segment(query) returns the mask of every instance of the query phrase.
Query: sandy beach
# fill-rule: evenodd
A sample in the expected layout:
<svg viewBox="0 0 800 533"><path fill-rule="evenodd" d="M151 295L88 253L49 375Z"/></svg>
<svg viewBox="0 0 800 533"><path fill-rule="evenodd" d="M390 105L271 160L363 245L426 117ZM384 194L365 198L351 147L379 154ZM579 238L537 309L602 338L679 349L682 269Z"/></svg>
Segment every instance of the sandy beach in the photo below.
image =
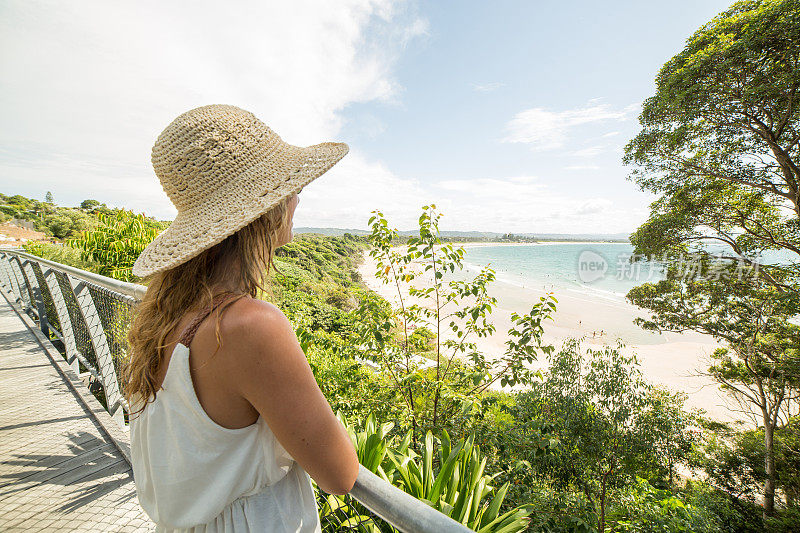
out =
<svg viewBox="0 0 800 533"><path fill-rule="evenodd" d="M556 312L545 327L544 340L559 348L565 337L584 338L584 346L600 348L604 345L615 345L618 338L624 343L626 352L636 353L646 380L688 393L687 406L704 409L710 416L721 421L748 420L728 409L734 405L713 380L700 374L708 365L709 356L719 346L712 337L693 333L680 334L668 333L660 335L642 330L631 323L636 316L646 316L642 310L624 300L564 289L555 288L552 293L558 301ZM492 337L470 338L488 358L501 356L506 350L507 331L512 327L511 313L527 313L546 291L503 281L499 275L488 287L489 294L498 300L490 319L496 330ZM376 276L375 260L366 251L359 271L366 285L399 309L401 297L395 284L384 284ZM472 278L479 272L465 267L463 271L445 275L444 280ZM454 247L491 246L519 246L527 243L453 243ZM432 274L424 273L411 282L417 288L431 286ZM402 297L405 305L426 303L404 291ZM442 339L456 337L443 325ZM538 360L533 367L540 368L547 366L547 360ZM421 265L416 264L411 269L421 273ZM407 288L407 284L400 283L401 288Z"/></svg>

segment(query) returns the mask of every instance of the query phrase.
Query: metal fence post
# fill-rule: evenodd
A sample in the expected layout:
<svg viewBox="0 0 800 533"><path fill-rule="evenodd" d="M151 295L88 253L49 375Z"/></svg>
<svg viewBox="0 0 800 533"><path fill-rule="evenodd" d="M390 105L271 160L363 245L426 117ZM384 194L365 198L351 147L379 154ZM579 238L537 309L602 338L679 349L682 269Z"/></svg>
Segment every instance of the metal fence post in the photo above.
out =
<svg viewBox="0 0 800 533"><path fill-rule="evenodd" d="M26 260L22 264L25 274L26 279L34 296L40 328L47 338L49 339L49 328L48 319L42 292L32 264L30 260Z"/></svg>
<svg viewBox="0 0 800 533"><path fill-rule="evenodd" d="M10 256L4 252L0 252L0 283L4 291L14 296L14 291L9 274L9 266Z"/></svg>
<svg viewBox="0 0 800 533"><path fill-rule="evenodd" d="M46 338L50 338L49 326L45 307L41 291L37 284L37 286L31 287L36 300L38 319L39 317L39 324L41 331L45 334Z"/></svg>
<svg viewBox="0 0 800 533"><path fill-rule="evenodd" d="M20 303L26 313L32 309L32 303L30 300L30 292L28 288L27 280L23 270L21 261L19 257L15 257L12 263L12 270L14 273L18 290L18 293L20 297Z"/></svg>
<svg viewBox="0 0 800 533"><path fill-rule="evenodd" d="M17 265L22 283L21 284L21 291L24 295L24 299L26 303L27 307L26 311L34 311L36 308L33 299L33 287L26 271L25 267L29 260L23 260L17 257Z"/></svg>
<svg viewBox="0 0 800 533"><path fill-rule="evenodd" d="M90 339L94 348L105 395L107 408L111 416L119 423L121 427L125 427L122 398L111 353L103 326L87 283L67 275L70 284L79 304L80 310L90 335Z"/></svg>
<svg viewBox="0 0 800 533"><path fill-rule="evenodd" d="M65 349L67 362L76 373L80 376L80 365L78 357L78 351L72 322L62 290L58 280L56 272L52 268L48 267L42 273L48 286L61 326Z"/></svg>
<svg viewBox="0 0 800 533"><path fill-rule="evenodd" d="M18 262L18 258L12 255L9 259L8 264L9 279L11 283L13 296L15 297L15 303L19 303L23 307L25 307L25 301L23 298L23 293L20 284L20 280L14 267L14 263Z"/></svg>

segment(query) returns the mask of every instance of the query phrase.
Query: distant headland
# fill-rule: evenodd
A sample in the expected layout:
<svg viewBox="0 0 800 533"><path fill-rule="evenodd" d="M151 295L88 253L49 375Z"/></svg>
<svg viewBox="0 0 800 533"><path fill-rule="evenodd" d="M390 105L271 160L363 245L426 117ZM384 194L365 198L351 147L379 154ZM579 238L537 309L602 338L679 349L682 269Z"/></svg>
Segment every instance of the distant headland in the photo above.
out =
<svg viewBox="0 0 800 533"><path fill-rule="evenodd" d="M478 231L441 231L440 235L443 240L449 241L472 242L494 242L498 243L513 242L525 242L529 243L554 241L567 242L628 242L629 235L625 233L578 233L574 234L566 233L509 233ZM368 235L371 231L358 229L310 227L296 227L292 230L295 234L310 233L332 236L340 236L348 233L352 235ZM399 236L404 237L418 234L418 230L397 231Z"/></svg>

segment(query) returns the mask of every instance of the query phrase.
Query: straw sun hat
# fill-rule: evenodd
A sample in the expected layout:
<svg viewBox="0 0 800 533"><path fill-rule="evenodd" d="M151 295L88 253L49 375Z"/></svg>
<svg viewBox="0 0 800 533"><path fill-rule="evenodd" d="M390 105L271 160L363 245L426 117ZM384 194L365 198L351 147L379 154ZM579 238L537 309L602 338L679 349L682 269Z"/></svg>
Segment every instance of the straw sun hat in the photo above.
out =
<svg viewBox="0 0 800 533"><path fill-rule="evenodd" d="M164 190L179 212L174 221L147 246L135 261L132 271L134 275L143 277L172 268L194 257L239 230L324 173L348 153L348 144L330 141L302 148L288 144L250 112L231 105L208 105L191 110L178 116L159 136L152 150L152 164Z"/></svg>

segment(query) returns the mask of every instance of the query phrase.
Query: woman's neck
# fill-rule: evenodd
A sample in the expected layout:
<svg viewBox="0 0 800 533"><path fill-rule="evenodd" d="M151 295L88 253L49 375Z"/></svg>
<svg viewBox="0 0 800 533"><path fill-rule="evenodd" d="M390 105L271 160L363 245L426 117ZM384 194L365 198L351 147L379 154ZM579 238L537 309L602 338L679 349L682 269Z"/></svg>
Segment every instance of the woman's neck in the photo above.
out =
<svg viewBox="0 0 800 533"><path fill-rule="evenodd" d="M239 262L235 259L228 262L218 273L221 274L214 284L211 286L211 290L214 295L227 292L242 292L240 279L236 278L231 274L235 273L239 273Z"/></svg>

